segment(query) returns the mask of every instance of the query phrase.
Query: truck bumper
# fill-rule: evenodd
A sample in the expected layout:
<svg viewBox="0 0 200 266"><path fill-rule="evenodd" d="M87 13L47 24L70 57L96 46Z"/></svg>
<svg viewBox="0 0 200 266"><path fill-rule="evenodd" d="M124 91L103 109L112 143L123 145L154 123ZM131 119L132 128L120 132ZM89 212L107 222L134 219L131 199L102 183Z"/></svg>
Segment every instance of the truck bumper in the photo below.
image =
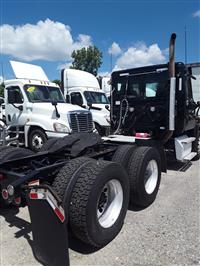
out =
<svg viewBox="0 0 200 266"><path fill-rule="evenodd" d="M54 137L61 138L66 136L70 134L66 133L62 133L50 131L47 131L45 132L48 138L53 138Z"/></svg>

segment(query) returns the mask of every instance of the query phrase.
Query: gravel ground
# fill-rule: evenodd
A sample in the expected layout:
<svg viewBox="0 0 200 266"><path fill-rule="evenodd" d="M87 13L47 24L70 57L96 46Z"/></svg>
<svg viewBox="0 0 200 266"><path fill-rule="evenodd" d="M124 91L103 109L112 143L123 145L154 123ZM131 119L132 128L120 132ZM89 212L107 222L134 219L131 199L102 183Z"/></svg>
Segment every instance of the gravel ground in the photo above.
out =
<svg viewBox="0 0 200 266"><path fill-rule="evenodd" d="M173 169L169 170L167 174L162 175L161 187L156 200L149 208L142 210L129 210L122 230L115 240L103 249L95 253L87 255L80 254L70 249L70 259L71 265L116 265L114 266L126 265L200 265L200 168L199 162L193 162L191 167L184 172L181 172ZM15 265L42 265L34 259L31 246L32 246L30 221L27 208L23 208L17 214L15 210L5 211L0 213L0 266Z"/></svg>

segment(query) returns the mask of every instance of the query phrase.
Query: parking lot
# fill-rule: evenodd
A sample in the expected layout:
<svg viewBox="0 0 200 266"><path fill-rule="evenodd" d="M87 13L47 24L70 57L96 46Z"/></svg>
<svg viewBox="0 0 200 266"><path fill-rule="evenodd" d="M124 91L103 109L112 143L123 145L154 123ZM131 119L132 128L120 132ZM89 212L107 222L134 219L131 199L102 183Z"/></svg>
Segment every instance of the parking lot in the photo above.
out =
<svg viewBox="0 0 200 266"><path fill-rule="evenodd" d="M180 165L171 165L167 174L163 174L160 189L156 200L149 208L142 210L134 209L128 211L123 228L114 241L101 250L91 254L80 254L70 249L70 259L71 265L155 265L200 265L200 177L199 162L195 161L185 172L179 171ZM41 265L34 258L32 250L32 242L30 222L27 208L23 208L19 213L15 210L4 211L0 213L0 252L0 265L4 266L11 265Z"/></svg>

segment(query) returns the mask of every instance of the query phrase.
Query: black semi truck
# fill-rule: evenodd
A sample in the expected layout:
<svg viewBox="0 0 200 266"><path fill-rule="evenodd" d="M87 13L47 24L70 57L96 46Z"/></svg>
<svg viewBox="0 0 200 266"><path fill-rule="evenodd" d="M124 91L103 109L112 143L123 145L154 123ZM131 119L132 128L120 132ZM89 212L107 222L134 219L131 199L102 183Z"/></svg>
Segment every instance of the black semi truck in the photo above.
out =
<svg viewBox="0 0 200 266"><path fill-rule="evenodd" d="M176 35L172 34L170 41L170 58L168 64L112 72L111 111L111 134L107 137L102 137L94 133L78 133L67 136L61 139L50 139L43 147L41 151L37 153L21 148L6 146L0 147L0 180L1 206L14 204L19 207L28 206L30 214L34 241L34 254L38 260L47 265L69 265L68 248L68 240L71 236L79 243L93 249L102 248L115 238L122 228L127 209L129 204L146 207L153 203L158 192L161 178L161 172L166 172L166 155L170 153L175 155L176 160L183 161L199 158L199 121L198 112L200 104L193 101L191 81L192 77L190 68L182 63L174 63L174 47Z"/></svg>

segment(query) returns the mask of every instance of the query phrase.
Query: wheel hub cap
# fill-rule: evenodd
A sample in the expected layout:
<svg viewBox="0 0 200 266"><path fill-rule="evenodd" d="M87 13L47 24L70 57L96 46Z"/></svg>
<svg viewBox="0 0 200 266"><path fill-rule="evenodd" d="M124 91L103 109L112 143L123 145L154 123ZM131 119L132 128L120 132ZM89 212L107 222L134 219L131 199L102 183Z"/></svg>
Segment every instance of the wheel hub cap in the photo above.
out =
<svg viewBox="0 0 200 266"><path fill-rule="evenodd" d="M152 194L154 191L157 185L158 177L158 166L156 161L155 160L151 160L148 164L146 169L144 183L146 192L148 193L146 194Z"/></svg>
<svg viewBox="0 0 200 266"><path fill-rule="evenodd" d="M36 135L35 135L32 140L32 144L34 148L39 149L43 146L43 141L41 137L42 136Z"/></svg>
<svg viewBox="0 0 200 266"><path fill-rule="evenodd" d="M122 187L119 181L115 179L112 179L106 183L101 192L100 195L97 206L97 218L101 226L105 228L111 227L116 221L118 218L120 214L123 202L123 192Z"/></svg>

